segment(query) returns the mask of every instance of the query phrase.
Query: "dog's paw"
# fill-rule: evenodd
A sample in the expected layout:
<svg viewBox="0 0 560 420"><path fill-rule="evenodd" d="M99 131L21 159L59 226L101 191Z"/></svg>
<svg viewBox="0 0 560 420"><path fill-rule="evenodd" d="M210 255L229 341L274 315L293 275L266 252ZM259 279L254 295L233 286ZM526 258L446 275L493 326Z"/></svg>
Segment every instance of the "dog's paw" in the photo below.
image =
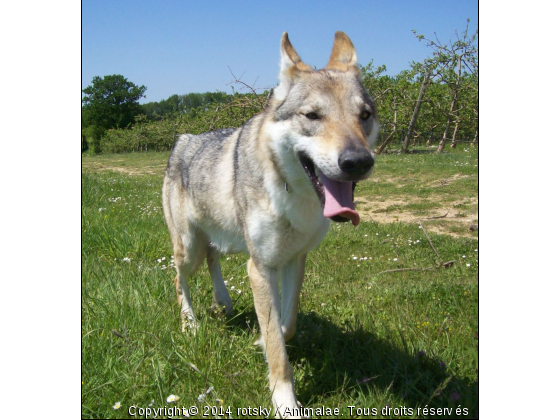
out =
<svg viewBox="0 0 560 420"><path fill-rule="evenodd" d="M198 323L192 314L186 312L182 312L181 315L181 329L183 333L188 333L186 332L195 333L198 328Z"/></svg>
<svg viewBox="0 0 560 420"><path fill-rule="evenodd" d="M183 333L187 333L195 334L198 329L198 324L197 322L189 321L183 321L182 324L181 329Z"/></svg>
<svg viewBox="0 0 560 420"><path fill-rule="evenodd" d="M233 306L229 306L223 305L216 303L212 303L211 307L210 307L209 311L216 316L224 316L227 318L233 318L235 315L235 311L233 308Z"/></svg>
<svg viewBox="0 0 560 420"><path fill-rule="evenodd" d="M292 384L286 383L282 385L278 384L274 390L272 396L272 400L275 411L275 417L282 419L298 419L302 418L302 405L297 401L291 385Z"/></svg>
<svg viewBox="0 0 560 420"><path fill-rule="evenodd" d="M275 414L276 418L285 419L309 419L310 417L304 413L303 406L299 401L296 401L297 406L288 410L288 409L281 410L277 409ZM285 417L280 416L285 414Z"/></svg>

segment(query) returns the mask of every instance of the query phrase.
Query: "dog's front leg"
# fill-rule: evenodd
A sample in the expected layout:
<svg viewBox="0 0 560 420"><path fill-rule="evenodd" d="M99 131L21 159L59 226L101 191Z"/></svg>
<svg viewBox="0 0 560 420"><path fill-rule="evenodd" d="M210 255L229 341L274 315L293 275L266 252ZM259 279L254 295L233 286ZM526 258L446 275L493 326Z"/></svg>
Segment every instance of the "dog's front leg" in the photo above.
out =
<svg viewBox="0 0 560 420"><path fill-rule="evenodd" d="M280 313L280 299L278 285L278 271L255 263L251 258L248 262L248 270L255 303L255 307L262 335L260 343L264 348L269 368L269 378L276 417L299 418L298 416L291 417L291 412L298 407L294 390L293 375L293 370L288 360L282 328Z"/></svg>
<svg viewBox="0 0 560 420"><path fill-rule="evenodd" d="M304 277L306 254L303 254L296 257L282 268L280 273L281 283L281 315L282 327L285 341L290 340L294 335L296 331L296 323L300 297L301 289Z"/></svg>

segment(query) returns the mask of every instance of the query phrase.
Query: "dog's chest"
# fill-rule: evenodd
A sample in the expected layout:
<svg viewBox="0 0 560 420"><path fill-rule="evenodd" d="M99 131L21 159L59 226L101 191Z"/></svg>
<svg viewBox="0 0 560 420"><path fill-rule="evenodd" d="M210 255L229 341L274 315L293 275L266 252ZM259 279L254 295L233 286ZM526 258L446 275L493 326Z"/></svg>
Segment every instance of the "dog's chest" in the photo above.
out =
<svg viewBox="0 0 560 420"><path fill-rule="evenodd" d="M294 225L285 215L280 216L269 213L262 213L254 212L249 218L248 227L248 235L251 242L250 247L253 253L257 253L260 260L272 266L282 266L296 256L302 254L307 253L316 247L321 241L327 233L329 225L329 220L324 217L309 219L303 229Z"/></svg>

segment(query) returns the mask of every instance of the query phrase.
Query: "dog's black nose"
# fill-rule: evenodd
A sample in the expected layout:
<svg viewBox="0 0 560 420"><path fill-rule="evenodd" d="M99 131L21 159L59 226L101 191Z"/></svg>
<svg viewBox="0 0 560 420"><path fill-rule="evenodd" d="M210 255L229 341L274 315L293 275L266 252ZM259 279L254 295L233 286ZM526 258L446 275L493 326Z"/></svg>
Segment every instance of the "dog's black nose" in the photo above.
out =
<svg viewBox="0 0 560 420"><path fill-rule="evenodd" d="M346 173L352 176L360 176L368 172L374 166L374 159L371 153L364 148L359 149L347 149L339 156L338 163L341 170Z"/></svg>

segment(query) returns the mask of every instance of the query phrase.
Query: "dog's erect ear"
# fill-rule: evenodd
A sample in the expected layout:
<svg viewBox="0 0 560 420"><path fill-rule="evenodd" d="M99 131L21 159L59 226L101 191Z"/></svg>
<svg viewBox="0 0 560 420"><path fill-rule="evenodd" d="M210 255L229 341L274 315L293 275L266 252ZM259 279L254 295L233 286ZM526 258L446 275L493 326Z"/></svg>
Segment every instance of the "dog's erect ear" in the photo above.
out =
<svg viewBox="0 0 560 420"><path fill-rule="evenodd" d="M311 67L304 63L303 62L290 42L287 32L284 32L282 36L280 50L281 54L280 63L280 72L279 76L280 82L279 86L274 89L274 98L278 100L284 100L297 74L302 71L312 71Z"/></svg>
<svg viewBox="0 0 560 420"><path fill-rule="evenodd" d="M356 64L357 62L357 55L354 47L348 36L344 32L338 31L335 34L334 42L329 62L325 68L342 71L357 70Z"/></svg>

